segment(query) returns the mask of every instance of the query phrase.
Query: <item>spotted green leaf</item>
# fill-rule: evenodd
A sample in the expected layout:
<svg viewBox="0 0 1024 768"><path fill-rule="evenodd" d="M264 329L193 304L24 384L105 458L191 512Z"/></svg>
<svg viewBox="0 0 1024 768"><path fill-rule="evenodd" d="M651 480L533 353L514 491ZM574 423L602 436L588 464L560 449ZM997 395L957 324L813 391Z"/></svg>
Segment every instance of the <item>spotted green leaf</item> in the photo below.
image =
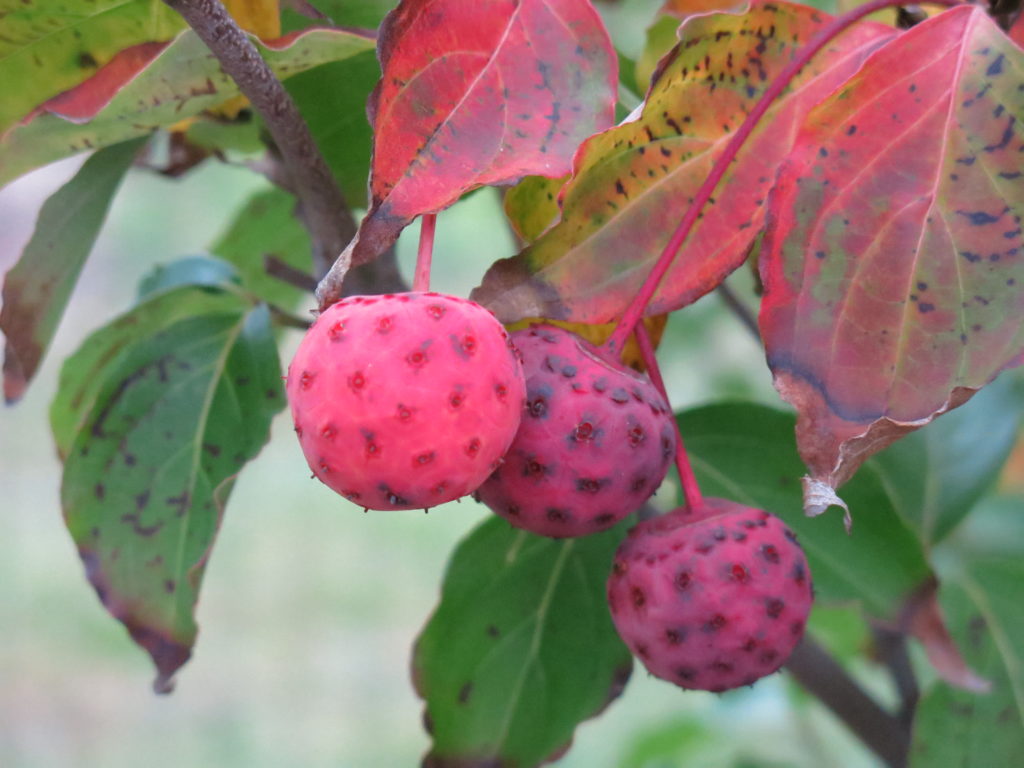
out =
<svg viewBox="0 0 1024 768"><path fill-rule="evenodd" d="M168 40L185 26L184 20L163 3L151 0L0 0L0 81L3 85L3 97L0 101L0 136L42 102L86 80L124 48L146 42Z"/></svg>
<svg viewBox="0 0 1024 768"><path fill-rule="evenodd" d="M188 29L169 42L148 42L122 50L90 79L40 105L31 116L0 135L0 185L36 167L82 151L149 134L158 128L169 126L219 104L238 94L237 84L221 71L218 63L195 34ZM277 76L284 78L324 63L341 60L372 49L375 42L370 35L335 29L315 29L256 44Z"/></svg>
<svg viewBox="0 0 1024 768"><path fill-rule="evenodd" d="M62 369L59 391L51 412L52 426L64 463L61 497L66 523L83 561L87 577L107 611L125 625L132 638L151 655L157 669L156 690L169 691L173 674L188 660L198 630L193 616L203 573L234 478L266 441L271 418L284 404L279 364L266 308L230 289L184 287L158 294L89 337Z"/></svg>
<svg viewBox="0 0 1024 768"><path fill-rule="evenodd" d="M446 573L440 603L417 642L413 660L414 682L426 705L426 721L433 741L426 765L536 766L569 743L578 723L599 713L623 688L632 668L631 656L614 631L605 598L605 586L614 550L623 534L622 527L581 539L556 541L513 529L504 521L494 517L476 528L455 550Z"/></svg>

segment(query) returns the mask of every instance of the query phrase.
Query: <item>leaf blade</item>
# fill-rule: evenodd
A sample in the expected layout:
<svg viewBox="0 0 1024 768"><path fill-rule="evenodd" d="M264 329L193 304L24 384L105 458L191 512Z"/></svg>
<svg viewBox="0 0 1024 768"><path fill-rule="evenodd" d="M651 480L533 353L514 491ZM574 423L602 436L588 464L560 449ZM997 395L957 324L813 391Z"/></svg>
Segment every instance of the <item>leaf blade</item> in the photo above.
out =
<svg viewBox="0 0 1024 768"><path fill-rule="evenodd" d="M604 583L621 530L580 540L556 542L515 530L495 517L478 526L456 549L446 572L441 601L416 644L413 665L416 687L426 704L434 744L428 758L441 765L491 760L526 766L538 764L570 740L577 722L594 715L622 690L632 659L613 630L604 599Z"/></svg>
<svg viewBox="0 0 1024 768"><path fill-rule="evenodd" d="M3 303L0 312L0 327L6 338L3 378L4 399L9 404L21 398L35 374L56 331L75 284L104 221L113 198L143 141L133 140L101 150L88 159L73 178L47 199L40 212L32 237L14 267L6 274L3 285Z"/></svg>
<svg viewBox="0 0 1024 768"><path fill-rule="evenodd" d="M353 265L364 263L385 250L417 215L440 211L477 186L512 184L528 174L558 177L568 172L572 156L580 140L611 123L616 90L617 61L606 31L592 6L582 0L493 0L472 4L446 0L405 0L381 23L378 50L383 75L367 106L376 141L371 164L371 207L347 253Z"/></svg>
<svg viewBox="0 0 1024 768"><path fill-rule="evenodd" d="M958 7L924 22L874 54L850 81L809 114L792 157L779 174L770 205L772 222L762 250L761 270L766 289L759 322L778 390L800 413L798 442L813 479L834 488L844 483L868 455L965 401L1004 369L1020 363L1024 334L1014 320L1019 313L1024 267L1019 255L1024 198L1010 181L1021 173L1019 126L1024 107L1009 69L1024 66L1023 55L986 16Z"/></svg>
<svg viewBox="0 0 1024 768"><path fill-rule="evenodd" d="M472 296L507 322L529 315L591 323L616 321L645 279L714 163L768 84L789 61L794 52L828 21L827 15L806 7L780 3L760 4L741 15L723 13L688 19L680 29L680 43L662 60L640 116L586 140L575 158L572 178L562 190L562 220L519 255L494 264ZM779 163L789 150L799 121L811 106L843 81L880 42L895 33L891 29L872 24L859 25L822 51L767 113L733 163L648 307L648 314L664 313L689 304L715 287L744 260L763 223L763 203Z"/></svg>
<svg viewBox="0 0 1024 768"><path fill-rule="evenodd" d="M89 579L107 610L127 627L134 640L150 654L157 668L156 691L167 692L177 669L188 660L197 631L193 615L204 569L234 476L266 441L271 417L284 405L280 371L267 310L232 292L180 287L141 305L125 316L145 331L126 336L118 326L115 354L110 354L111 326L95 334L65 365L62 382L92 395L79 401L76 430L66 453L61 494L66 523L82 558ZM170 303L188 306L169 322L152 319ZM68 423L54 422L58 442L69 437ZM87 375L100 381L85 386L80 380Z"/></svg>
<svg viewBox="0 0 1024 768"><path fill-rule="evenodd" d="M0 185L28 171L71 154L144 135L215 106L239 94L236 83L224 74L205 46L191 30L186 30L169 42L144 44L121 51L90 79L40 106L32 115L0 135ZM253 42L276 74L283 78L327 62L340 60L373 48L373 37L351 31L319 28L292 34L275 40Z"/></svg>

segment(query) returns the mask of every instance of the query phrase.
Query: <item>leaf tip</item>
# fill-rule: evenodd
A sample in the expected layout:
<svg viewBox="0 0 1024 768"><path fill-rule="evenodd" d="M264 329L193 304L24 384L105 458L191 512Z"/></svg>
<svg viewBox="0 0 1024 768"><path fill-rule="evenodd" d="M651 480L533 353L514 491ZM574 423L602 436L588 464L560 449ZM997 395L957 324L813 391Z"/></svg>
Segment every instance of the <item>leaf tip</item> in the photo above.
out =
<svg viewBox="0 0 1024 768"><path fill-rule="evenodd" d="M847 504L837 495L833 486L827 483L805 475L802 479L803 491L803 503L805 515L809 517L815 517L822 514L829 508L833 506L841 507L844 511L844 524L847 534L851 534L852 526L852 517Z"/></svg>

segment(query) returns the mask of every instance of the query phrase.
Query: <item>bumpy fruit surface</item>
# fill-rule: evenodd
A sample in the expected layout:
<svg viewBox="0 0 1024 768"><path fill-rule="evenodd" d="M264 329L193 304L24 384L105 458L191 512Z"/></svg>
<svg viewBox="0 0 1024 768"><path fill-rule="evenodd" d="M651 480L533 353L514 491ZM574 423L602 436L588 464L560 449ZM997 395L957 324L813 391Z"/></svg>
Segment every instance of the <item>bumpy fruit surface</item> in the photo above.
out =
<svg viewBox="0 0 1024 768"><path fill-rule="evenodd" d="M316 478L355 503L373 509L427 508L469 494L493 471L510 444L522 417L525 391L521 364L505 330L489 311L469 300L430 292L348 297L326 309L306 334L288 369L287 393L302 450Z"/></svg>
<svg viewBox="0 0 1024 768"><path fill-rule="evenodd" d="M776 516L722 499L707 499L698 519L682 508L635 526L617 551L607 591L613 621L622 639L652 674L686 688L718 692L750 684L780 668L802 637L814 596L806 558L793 533Z"/></svg>
<svg viewBox="0 0 1024 768"><path fill-rule="evenodd" d="M478 489L477 497L513 525L541 535L558 538L584 535L607 529L639 508L653 494L664 478L677 445L670 407L646 377L625 366L604 361L592 346L566 330L544 324L512 334L513 341L522 354L527 392L527 408L519 429L501 467Z"/></svg>

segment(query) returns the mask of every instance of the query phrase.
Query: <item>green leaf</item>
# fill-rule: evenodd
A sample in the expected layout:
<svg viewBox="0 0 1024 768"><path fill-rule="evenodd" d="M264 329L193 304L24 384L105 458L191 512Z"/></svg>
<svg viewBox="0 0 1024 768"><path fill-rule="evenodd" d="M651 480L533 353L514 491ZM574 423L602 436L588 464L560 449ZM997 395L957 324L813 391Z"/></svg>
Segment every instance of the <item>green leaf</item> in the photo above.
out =
<svg viewBox="0 0 1024 768"><path fill-rule="evenodd" d="M62 0L58 3L46 0L0 0L0 15L4 30L0 38L0 83L4 84L0 108L0 135L45 100L82 82L124 48L143 42L168 40L185 25L181 17L163 3L150 0Z"/></svg>
<svg viewBox="0 0 1024 768"><path fill-rule="evenodd" d="M166 45L148 44L124 51L103 73L42 106L32 119L18 124L0 136L0 185L34 168L78 152L146 134L207 110L238 94L237 85L221 69L201 40L189 29ZM373 37L343 30L317 28L271 42L253 41L277 76L285 78L324 63L341 60L374 48Z"/></svg>
<svg viewBox="0 0 1024 768"><path fill-rule="evenodd" d="M978 393L971 401L918 431L910 434L870 460L869 464L881 479L899 515L917 534L924 546L929 549L950 533L994 482L1015 443L1019 421L1020 397L1016 394L1014 378L1007 373Z"/></svg>
<svg viewBox="0 0 1024 768"><path fill-rule="evenodd" d="M539 176L528 176L514 186L508 189L504 197L504 211L516 234L526 243L534 241L556 222L560 214L560 210L558 196L568 177L550 178Z"/></svg>
<svg viewBox="0 0 1024 768"><path fill-rule="evenodd" d="M204 286L217 288L240 283L238 274L229 263L203 256L194 256L179 259L166 265L159 265L140 281L138 293L139 302L158 294L184 286Z"/></svg>
<svg viewBox="0 0 1024 768"><path fill-rule="evenodd" d="M804 517L800 479L805 470L796 450L793 415L755 404L725 404L704 407L682 413L677 418L703 492L709 496L724 497L767 510L782 518L799 536L809 562L818 598L826 602L858 600L870 615L895 620L905 599L931 575L921 545L899 516L879 477L867 466L844 489L844 496L857 519L851 536L846 534L839 515L813 519Z"/></svg>
<svg viewBox="0 0 1024 768"><path fill-rule="evenodd" d="M155 689L169 691L173 674L189 658L197 630L193 614L204 570L232 482L242 466L258 452L268 437L270 419L284 404L279 365L266 306L256 306L236 292L186 286L154 297L91 336L62 368L60 390L51 415L54 432L65 458L61 497L66 523L82 558L89 579L107 610L126 626L133 639L151 655L158 671Z"/></svg>
<svg viewBox="0 0 1024 768"><path fill-rule="evenodd" d="M537 765L569 742L578 723L597 714L620 693L632 668L631 656L614 631L605 600L605 585L614 551L623 534L622 527L583 539L555 541L510 528L506 522L494 517L478 527L455 549L445 577L440 604L416 644L413 667L417 690L424 699L434 745L427 759L437 765L513 765L523 768Z"/></svg>
<svg viewBox="0 0 1024 768"><path fill-rule="evenodd" d="M992 691L986 694L973 694L938 681L921 699L914 725L910 764L915 768L982 768L1019 765L1024 749L1024 613L1021 609L1021 585L1024 581L1024 547L1013 557L977 557L964 562L944 579L940 592L940 600L950 627L969 664L982 676L992 682Z"/></svg>
<svg viewBox="0 0 1024 768"><path fill-rule="evenodd" d="M212 247L212 252L236 267L245 288L269 303L288 308L294 307L302 298L303 291L268 274L265 259L271 258L305 274L310 274L312 270L311 244L307 232L294 215L296 203L293 196L277 188L255 193Z"/></svg>
<svg viewBox="0 0 1024 768"><path fill-rule="evenodd" d="M366 51L343 61L327 64L289 79L286 86L307 122L318 146L340 185L348 203L353 206L366 207L367 199L372 133L366 114L367 99L380 77L380 68L373 51Z"/></svg>
<svg viewBox="0 0 1024 768"><path fill-rule="evenodd" d="M3 304L0 313L0 328L6 337L3 382L5 400L10 403L20 399L35 373L55 333L77 279L109 209L110 203L143 141L135 140L101 150L88 159L75 176L48 199L41 209L33 235L16 265L7 273L3 286Z"/></svg>

